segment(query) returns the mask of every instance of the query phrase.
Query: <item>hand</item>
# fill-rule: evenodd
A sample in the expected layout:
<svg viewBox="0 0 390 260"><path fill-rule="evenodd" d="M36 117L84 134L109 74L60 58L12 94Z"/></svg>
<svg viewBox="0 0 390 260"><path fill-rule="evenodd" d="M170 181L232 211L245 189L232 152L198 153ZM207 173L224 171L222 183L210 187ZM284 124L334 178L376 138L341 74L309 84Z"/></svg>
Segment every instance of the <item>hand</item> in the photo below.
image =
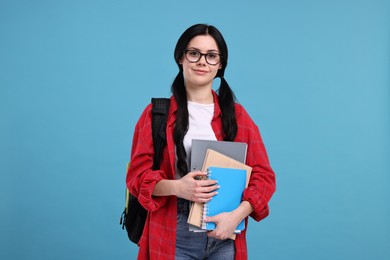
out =
<svg viewBox="0 0 390 260"><path fill-rule="evenodd" d="M207 222L213 222L216 224L216 228L212 231L211 231L206 234L210 237L213 237L217 239L223 240L225 239L234 237L234 232L241 220L232 212L225 212L214 216L208 217L204 220Z"/></svg>
<svg viewBox="0 0 390 260"><path fill-rule="evenodd" d="M178 186L178 190L177 197L183 198L188 200L201 203L208 202L211 198L217 194L218 185L216 185L216 180L202 180L202 177L204 177L208 174L205 172L198 171L194 172L190 172L179 180L178 181L179 185ZM201 180L196 179L197 176L201 177Z"/></svg>

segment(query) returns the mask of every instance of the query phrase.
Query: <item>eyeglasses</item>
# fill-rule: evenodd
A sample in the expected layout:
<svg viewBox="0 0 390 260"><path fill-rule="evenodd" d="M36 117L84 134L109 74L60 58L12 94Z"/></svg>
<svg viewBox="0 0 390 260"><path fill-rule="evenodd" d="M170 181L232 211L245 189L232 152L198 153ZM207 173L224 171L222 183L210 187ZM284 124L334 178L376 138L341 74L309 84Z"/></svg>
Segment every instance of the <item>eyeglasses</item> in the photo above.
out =
<svg viewBox="0 0 390 260"><path fill-rule="evenodd" d="M198 51L194 50L185 50L184 53L187 60L192 63L198 62L201 58L202 56L206 56L205 57L206 62L210 65L216 65L221 61L221 57L222 57L220 54L212 52L208 53L202 53Z"/></svg>

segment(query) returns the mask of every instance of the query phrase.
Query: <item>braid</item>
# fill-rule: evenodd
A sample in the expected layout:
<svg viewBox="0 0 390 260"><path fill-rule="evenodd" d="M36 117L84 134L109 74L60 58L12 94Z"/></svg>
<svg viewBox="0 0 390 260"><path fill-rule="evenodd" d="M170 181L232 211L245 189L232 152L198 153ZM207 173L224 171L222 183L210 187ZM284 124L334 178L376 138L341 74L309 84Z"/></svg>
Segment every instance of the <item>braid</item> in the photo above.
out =
<svg viewBox="0 0 390 260"><path fill-rule="evenodd" d="M187 133L189 121L188 120L188 113L186 92L184 84L184 80L182 71L179 72L174 81L172 85L172 91L175 98L178 104L178 108L176 121L174 129L174 140L176 148L177 164L177 168L180 175L183 176L189 172L187 162L186 160L187 156L183 142L185 134Z"/></svg>
<svg viewBox="0 0 390 260"><path fill-rule="evenodd" d="M224 141L234 141L235 137L236 137L238 128L236 119L235 114L235 108L234 106L236 98L233 92L223 76L221 76L221 81L220 86L218 90L219 98L219 105L221 109L222 113L222 126L224 134Z"/></svg>

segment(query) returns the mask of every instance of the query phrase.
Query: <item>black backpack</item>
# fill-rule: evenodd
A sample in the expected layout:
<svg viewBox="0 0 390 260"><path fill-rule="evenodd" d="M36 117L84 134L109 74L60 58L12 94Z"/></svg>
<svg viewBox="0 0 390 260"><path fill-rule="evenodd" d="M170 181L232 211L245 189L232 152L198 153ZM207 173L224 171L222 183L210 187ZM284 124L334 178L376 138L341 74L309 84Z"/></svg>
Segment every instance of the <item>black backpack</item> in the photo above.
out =
<svg viewBox="0 0 390 260"><path fill-rule="evenodd" d="M152 98L152 133L154 152L153 170L156 170L160 168L160 162L163 148L166 144L166 123L169 110L170 99L166 98ZM122 229L126 229L129 239L137 245L142 235L147 215L147 210L142 207L137 198L129 193L128 189L126 189L126 205L120 219L120 225L122 225Z"/></svg>

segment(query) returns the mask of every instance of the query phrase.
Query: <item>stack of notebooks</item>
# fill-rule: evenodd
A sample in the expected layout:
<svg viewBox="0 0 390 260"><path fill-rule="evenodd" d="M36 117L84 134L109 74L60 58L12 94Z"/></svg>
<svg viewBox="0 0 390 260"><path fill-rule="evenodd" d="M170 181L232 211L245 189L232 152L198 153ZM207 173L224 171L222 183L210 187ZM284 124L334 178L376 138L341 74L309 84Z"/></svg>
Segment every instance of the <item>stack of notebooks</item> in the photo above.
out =
<svg viewBox="0 0 390 260"><path fill-rule="evenodd" d="M240 205L243 191L247 187L252 169L250 166L245 165L247 147L246 143L204 140L193 140L192 144L191 159L191 170L207 171L209 179L213 179L217 180L220 187L217 195L213 199L206 203L192 203L189 214L188 221L190 225L190 231L197 232L204 232L215 229L215 223L211 222L204 222L203 219L208 216L214 216L220 213L232 211ZM244 220L237 226L235 231L236 235L245 229ZM230 238L234 239L235 235Z"/></svg>

